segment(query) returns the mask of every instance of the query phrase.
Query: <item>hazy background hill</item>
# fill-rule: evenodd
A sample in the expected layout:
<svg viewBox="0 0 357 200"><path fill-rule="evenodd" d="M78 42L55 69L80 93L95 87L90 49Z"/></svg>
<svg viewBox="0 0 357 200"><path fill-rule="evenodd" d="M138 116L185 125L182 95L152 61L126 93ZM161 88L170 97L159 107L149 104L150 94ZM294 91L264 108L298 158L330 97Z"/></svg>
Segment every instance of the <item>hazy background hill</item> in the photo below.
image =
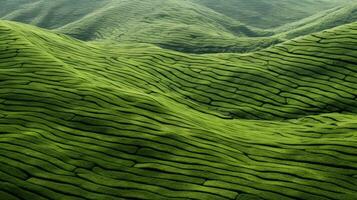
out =
<svg viewBox="0 0 357 200"><path fill-rule="evenodd" d="M2 10L0 13L3 19L19 21L54 30L58 32L67 34L83 40L101 40L103 39L115 41L152 43L161 46L189 51L225 51L230 48L233 51L247 51L261 47L265 47L277 42L274 38L250 39L246 37L260 37L272 35L272 32L260 30L256 28L252 28L224 15L199 4L193 3L189 0L133 0L129 1L123 0L104 0L100 1L88 0L81 0L74 3L70 0L62 0L54 2L47 0L42 0L38 1L21 1L21 3L14 3L17 1L6 1L3 6L8 8Z"/></svg>
<svg viewBox="0 0 357 200"><path fill-rule="evenodd" d="M270 28L279 26L299 20L317 13L318 12L332 8L347 3L354 1L352 0L279 0L192 0L210 8L242 22L256 27L265 28Z"/></svg>
<svg viewBox="0 0 357 200"><path fill-rule="evenodd" d="M263 28L270 28L279 26L306 18L321 11L327 10L347 3L356 2L355 0L302 0L298 1L290 0L194 0L140 0L79 0L75 1L65 0L59 0L55 1L49 0L2 0L2 5L0 9L0 16L11 19L29 23L47 28L57 28L67 24L78 20L87 15L95 14L97 12L103 12L103 8L125 7L128 10L117 10L120 11L125 11L125 13L118 12L117 15L129 15L129 13L137 13L136 17L146 16L151 13L142 13L140 8L144 7L148 9L158 9L158 7L165 9L172 6L177 6L178 10L182 9L183 4L186 11L190 11L199 5L209 8L221 14L251 26ZM201 7L200 14L211 15L212 12ZM138 6L138 3L143 4ZM194 7L192 3L196 4Z"/></svg>
<svg viewBox="0 0 357 200"><path fill-rule="evenodd" d="M2 0L2 6L0 10L0 18L22 22L54 30L60 33L64 33L82 40L90 41L121 42L151 43L162 47L187 52L197 53L220 52L247 52L265 48L283 41L287 38L295 37L354 21L354 11L351 7L353 1L347 0L338 1L334 0L310 0L296 1L288 0L278 1L256 0L252 1L240 0L222 0L218 2L210 0L82 0L75 1L68 0ZM342 16L346 20L341 20ZM325 11L332 8L333 10Z"/></svg>
<svg viewBox="0 0 357 200"><path fill-rule="evenodd" d="M278 33L282 33L281 36L285 38L291 39L295 37L301 36L331 28L341 25L357 21L357 2L351 2L351 3L340 6L324 11L322 11L316 14L298 21L284 25L272 30L273 32Z"/></svg>

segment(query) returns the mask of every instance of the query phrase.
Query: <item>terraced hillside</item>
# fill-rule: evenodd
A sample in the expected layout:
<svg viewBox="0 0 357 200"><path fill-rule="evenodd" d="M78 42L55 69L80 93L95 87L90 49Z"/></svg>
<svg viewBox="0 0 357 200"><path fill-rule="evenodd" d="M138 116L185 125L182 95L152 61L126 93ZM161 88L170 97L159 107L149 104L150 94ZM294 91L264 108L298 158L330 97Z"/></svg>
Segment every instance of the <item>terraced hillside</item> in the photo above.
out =
<svg viewBox="0 0 357 200"><path fill-rule="evenodd" d="M195 2L208 7L218 12L252 26L262 28L270 28L277 27L297 21L323 11L349 3L356 2L355 0L300 0L298 1L290 0L219 0L192 0Z"/></svg>
<svg viewBox="0 0 357 200"><path fill-rule="evenodd" d="M154 6L159 1L162 7L169 5L179 9L183 5L193 5L198 6L207 13L202 12L203 15L208 15L213 11L255 27L268 28L276 27L285 24L300 20L322 11L356 1L357 0L303 0L299 1L287 0L253 0L249 1L243 0L172 0L165 1L161 0L139 0L148 8L156 9L158 8L145 4L152 2ZM130 6L126 13L117 12L116 15L126 15L131 12L137 12L136 17L142 16L144 17L147 13L140 12L141 6L137 6L138 0L129 1L125 0L78 0L74 2L69 0L59 0L55 1L47 0L2 0L2 5L0 9L0 17L7 19L29 23L42 27L51 29L58 28L71 23L76 22L84 17L89 17L89 15L102 15L105 8L110 7L114 8L121 4ZM138 10L134 9L138 7Z"/></svg>
<svg viewBox="0 0 357 200"><path fill-rule="evenodd" d="M247 26L205 7L185 1L169 0L170 1L156 0L135 0L133 1L115 1L77 21L66 25L57 29L58 32L67 34L86 41L97 40L105 40L129 43L134 42L155 44L162 47L188 52L217 52L234 51L243 52L271 46L270 45L280 41L276 38L265 37L273 34L272 32L261 30Z"/></svg>
<svg viewBox="0 0 357 200"><path fill-rule="evenodd" d="M357 53L356 49L357 23L353 23L319 33L295 39L265 50L243 55L237 54L192 55L166 50L150 45L138 44L111 46L82 42L63 35L56 34L27 25L1 20L0 25L0 183L0 199L22 199L31 200L54 199L176 199L225 199L240 200L336 199L353 200L357 198Z"/></svg>
<svg viewBox="0 0 357 200"><path fill-rule="evenodd" d="M345 24L355 22L357 21L357 2L353 3L353 2L348 4L331 9L326 11L320 12L314 15L292 23L279 27L275 29L270 30L278 34L280 38L285 38L290 39L321 31L339 26Z"/></svg>
<svg viewBox="0 0 357 200"><path fill-rule="evenodd" d="M149 43L168 49L191 53L244 52L250 52L266 48L286 40L356 21L355 14L356 0L326 0L315 1L307 0L297 2L289 0L280 1L272 0L257 0L253 1L229 0L220 1L219 5L216 1L206 0L97 0L81 0L73 2L72 0L1 0L0 18L10 20L18 21L46 28L72 36L78 39L89 41L104 41L108 44L120 42L125 43ZM294 23L271 29L273 27L294 21ZM264 25L265 30L252 27ZM278 10L284 10L285 14ZM325 10L332 7L332 10ZM236 17L233 13L238 13Z"/></svg>
<svg viewBox="0 0 357 200"><path fill-rule="evenodd" d="M74 4L72 0L62 0L54 2L50 0L24 0L28 3L15 3L19 0L11 0L4 3L4 10L0 10L0 17L3 19L19 21L55 30L60 33L64 33L83 40L107 40L117 42L117 41L129 43L136 42L149 43L168 48L182 51L193 52L220 52L231 51L243 52L266 47L279 41L277 38L264 37L274 34L272 32L250 27L201 5L193 3L188 0L134 0L130 1L122 0L102 0L98 1L86 0L76 1Z"/></svg>

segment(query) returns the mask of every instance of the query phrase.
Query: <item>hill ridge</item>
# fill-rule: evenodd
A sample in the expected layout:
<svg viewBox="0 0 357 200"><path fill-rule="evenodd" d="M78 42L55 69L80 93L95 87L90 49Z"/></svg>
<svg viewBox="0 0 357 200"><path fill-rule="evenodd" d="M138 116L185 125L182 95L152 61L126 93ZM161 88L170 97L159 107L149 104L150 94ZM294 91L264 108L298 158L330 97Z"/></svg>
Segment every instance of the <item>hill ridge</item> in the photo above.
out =
<svg viewBox="0 0 357 200"><path fill-rule="evenodd" d="M67 0L52 2L45 0L22 0L24 6L17 8L15 2L5 0L4 9L0 11L1 18L25 22L46 28L50 28L58 32L67 34L76 38L89 41L96 40L104 41L108 44L121 43L148 43L157 45L164 48L189 53L207 53L232 52L243 53L257 51L293 38L330 28L349 22L355 21L350 9L354 1L343 0L344 9L325 15L328 11L324 11L314 16L309 17L308 12L312 14L310 9L301 10L301 5L307 4L312 8L316 7L317 11L328 9L336 5L335 0L324 0L323 6L320 2L305 0L299 3L291 3L299 9L291 10L290 16L299 15L308 17L295 23L272 29L264 29L254 28L251 23L244 24L237 19L227 17L227 13L217 10L206 4L209 0L187 0L183 1L173 0L166 1L160 0L147 0L143 1L137 0L128 1L122 0L106 0L96 1L82 0L74 2ZM239 1L235 3L228 0L219 4L246 5L248 10L262 9L267 2L263 0L257 1L255 8L252 3ZM270 12L280 6L286 7L289 0L272 2L272 7L267 6L261 13ZM346 21L336 20L337 16L346 18ZM235 7L229 6L228 10ZM239 12L241 7L236 7ZM283 18L289 21L295 20ZM260 20L260 16L255 16Z"/></svg>

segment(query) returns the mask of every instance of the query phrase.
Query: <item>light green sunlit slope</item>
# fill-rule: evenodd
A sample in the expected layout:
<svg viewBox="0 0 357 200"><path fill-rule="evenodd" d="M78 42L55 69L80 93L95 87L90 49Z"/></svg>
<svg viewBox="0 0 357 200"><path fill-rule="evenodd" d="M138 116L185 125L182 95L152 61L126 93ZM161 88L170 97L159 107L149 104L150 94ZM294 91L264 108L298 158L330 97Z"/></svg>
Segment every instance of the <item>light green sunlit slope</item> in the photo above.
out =
<svg viewBox="0 0 357 200"><path fill-rule="evenodd" d="M159 1L161 3L160 8L168 4L172 4L172 6L183 5L189 6L194 4L193 9L198 6L204 7L213 9L204 10L206 15L213 10L221 14L255 27L268 28L276 27L285 24L300 20L322 11L349 3L356 2L356 0L302 0L298 1L288 0L253 0L249 1L245 0L170 0L166 1L162 0L135 0L131 1L125 0L76 0L78 1L62 0L53 1L49 0L2 0L2 5L0 9L0 16L5 18L24 22L47 28L57 28L69 23L79 20L89 14L99 11L107 6L115 7L119 4L126 4L135 6L139 2L150 8L155 9L154 5ZM138 14L136 17L140 16L144 16L149 13L141 13L139 5ZM117 15L125 15L125 13L118 12ZM131 8L125 12L130 12L135 8ZM152 5L146 5L152 1Z"/></svg>
<svg viewBox="0 0 357 200"><path fill-rule="evenodd" d="M320 12L310 17L302 19L302 20L279 27L271 31L277 32L280 38L286 38L290 39L301 36L324 30L345 24L350 23L357 21L357 1L356 3L352 3L334 8L326 11Z"/></svg>
<svg viewBox="0 0 357 200"><path fill-rule="evenodd" d="M279 41L277 38L272 38L264 37L272 34L272 32L264 31L249 27L223 15L215 12L205 7L187 1L167 0L133 0L131 1L115 1L77 21L66 25L56 30L59 32L67 34L83 40L107 40L125 42L135 42L155 44L162 47L189 52L219 52L232 51L243 52L266 47Z"/></svg>
<svg viewBox="0 0 357 200"><path fill-rule="evenodd" d="M197 3L204 5L216 11L255 27L266 28L278 27L279 26L297 21L315 14L322 11L349 3L356 2L356 0L298 0L300 1L292 0L191 0Z"/></svg>
<svg viewBox="0 0 357 200"><path fill-rule="evenodd" d="M265 31L250 27L201 5L193 3L188 0L115 0L111 1L107 0L98 1L84 0L77 1L67 0L54 1L48 0L32 1L28 0L27 4L23 4L17 3L18 7L14 7L14 3L8 2L3 5L6 9L0 12L0 17L3 19L13 20L28 23L46 28L54 29L58 32L67 34L83 40L104 40L126 42L141 42L155 44L159 46L182 51L191 52L226 52L224 51L244 52L267 47L280 41L276 38L272 38L264 37L274 34L269 31Z"/></svg>
<svg viewBox="0 0 357 200"><path fill-rule="evenodd" d="M154 44L161 47L191 53L243 52L249 52L263 49L286 40L331 28L348 23L356 21L356 0L343 1L338 4L333 0L314 1L308 0L293 4L290 0L280 1L272 1L268 4L265 0L249 1L224 1L219 4L224 10L212 8L212 2L208 1L180 0L102 0L98 1L88 0L81 0L77 1L67 0L52 1L48 0L4 0L0 9L0 18L23 22L54 30L87 41L104 41L108 44L120 42L129 43L134 42ZM251 27L264 22L268 28L274 27L272 20L267 17L272 15L278 24L296 21L273 29L264 30ZM235 19L229 17L230 9L234 9L248 25L241 23L239 18ZM289 16L289 19L282 19L275 15ZM290 14L278 12L275 10L282 9ZM243 16L249 16L254 18L247 21ZM330 7L334 8L326 11Z"/></svg>
<svg viewBox="0 0 357 200"><path fill-rule="evenodd" d="M240 200L244 199L259 200L318 199L353 200L357 198L357 101L357 53L356 48L357 22L290 41L265 50L249 54L190 55L161 49L151 45L137 45L110 47L85 43L30 26L6 21L0 21L0 199L21 199L32 200L55 199L153 199Z"/></svg>

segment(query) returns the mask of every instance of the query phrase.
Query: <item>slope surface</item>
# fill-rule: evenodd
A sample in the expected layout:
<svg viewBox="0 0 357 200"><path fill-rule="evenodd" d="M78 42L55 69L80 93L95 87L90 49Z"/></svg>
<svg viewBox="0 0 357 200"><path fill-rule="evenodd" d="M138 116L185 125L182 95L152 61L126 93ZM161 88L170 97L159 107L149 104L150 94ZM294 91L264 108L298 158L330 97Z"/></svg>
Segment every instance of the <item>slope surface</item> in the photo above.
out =
<svg viewBox="0 0 357 200"><path fill-rule="evenodd" d="M164 5L168 2L174 2L178 4L186 4L190 5L193 2L196 6L201 5L212 9L218 13L222 14L249 25L264 28L270 28L300 20L322 11L339 6L346 3L357 2L354 0L304 0L300 1L286 0L255 0L251 1L239 0L218 0L218 2L213 0L171 0L167 1L159 1ZM7 19L16 20L33 24L47 28L57 28L69 23L79 20L89 14L98 12L104 7L110 5L115 7L118 4L132 4L126 0L79 0L74 2L67 0L49 1L51 0L3 0L0 10L0 16ZM146 0L140 0L145 5L148 1ZM152 5L156 5L157 0L154 0ZM143 13L138 12L140 16L148 13ZM134 0L133 5L137 4L137 0ZM126 15L118 12L119 15Z"/></svg>
<svg viewBox="0 0 357 200"><path fill-rule="evenodd" d="M249 52L263 49L286 40L331 28L355 21L355 0L344 0L338 4L333 0L325 0L315 1L307 0L296 2L290 0L265 2L265 0L247 1L222 1L218 4L209 0L104 0L97 1L91 0L81 0L77 1L65 0L54 1L48 0L4 0L0 9L0 18L5 19L19 21L50 29L87 41L105 41L109 44L118 42L125 43L148 43L169 49L192 53ZM249 25L265 24L265 28L270 28L285 23L295 21L314 13L318 14L281 27L265 30L254 28ZM232 10L239 15L234 19L229 17ZM288 13L278 12L281 8ZM325 11L327 9L339 5L331 10ZM248 25L241 23L240 18ZM247 19L248 15L253 19ZM217 5L222 7L216 8Z"/></svg>
<svg viewBox="0 0 357 200"><path fill-rule="evenodd" d="M38 26L47 28L52 29L60 27L78 20L104 6L110 2L110 0L78 0L74 1L64 0L58 0L54 1L46 0L2 0L1 4L0 13L0 17L5 19L9 19L26 23L33 24Z"/></svg>
<svg viewBox="0 0 357 200"><path fill-rule="evenodd" d="M357 1L356 3L352 3L342 6L337 7L329 10L318 13L312 16L299 21L282 26L272 30L276 33L279 33L279 37L291 39L297 37L328 29L339 26L344 24L351 23L357 21Z"/></svg>
<svg viewBox="0 0 357 200"><path fill-rule="evenodd" d="M287 199L357 199L357 161L356 157L357 135L357 106L356 102L357 62L356 40L357 22L288 42L266 50L245 55L232 54L210 55L190 55L166 50L146 45L110 47L84 43L65 36L52 33L26 25L0 21L0 91L1 95L0 102L0 199L24 199L28 200L57 199L198 199L240 199Z"/></svg>
<svg viewBox="0 0 357 200"><path fill-rule="evenodd" d="M187 0L134 0L130 1L122 0L107 0L99 1L81 0L74 3L70 0L62 0L54 2L50 0L40 0L36 1L30 1L26 4L17 3L22 6L15 8L13 2L5 2L4 6L9 8L0 12L0 16L4 19L12 20L29 23L35 25L46 28L54 29L59 32L67 34L83 40L108 40L124 42L142 42L149 43L168 48L191 52L215 52L234 51L243 52L266 47L278 41L276 38L247 38L250 37L261 37L270 35L273 33L249 27L237 21L216 12L206 7L195 4Z"/></svg>
<svg viewBox="0 0 357 200"><path fill-rule="evenodd" d="M103 39L124 42L135 42L155 44L159 46L189 52L211 52L238 51L242 52L266 47L278 41L276 38L247 38L250 37L260 37L268 35L272 33L254 29L213 11L209 9L187 1L167 0L169 1L157 0L135 0L131 1L116 1L79 20L58 29L59 32L67 34L83 40L97 40Z"/></svg>
<svg viewBox="0 0 357 200"><path fill-rule="evenodd" d="M266 28L271 28L276 27L306 18L318 12L326 10L346 3L357 2L354 0L301 0L297 1L291 0L220 0L193 0L193 1L206 6L218 12L255 27Z"/></svg>

